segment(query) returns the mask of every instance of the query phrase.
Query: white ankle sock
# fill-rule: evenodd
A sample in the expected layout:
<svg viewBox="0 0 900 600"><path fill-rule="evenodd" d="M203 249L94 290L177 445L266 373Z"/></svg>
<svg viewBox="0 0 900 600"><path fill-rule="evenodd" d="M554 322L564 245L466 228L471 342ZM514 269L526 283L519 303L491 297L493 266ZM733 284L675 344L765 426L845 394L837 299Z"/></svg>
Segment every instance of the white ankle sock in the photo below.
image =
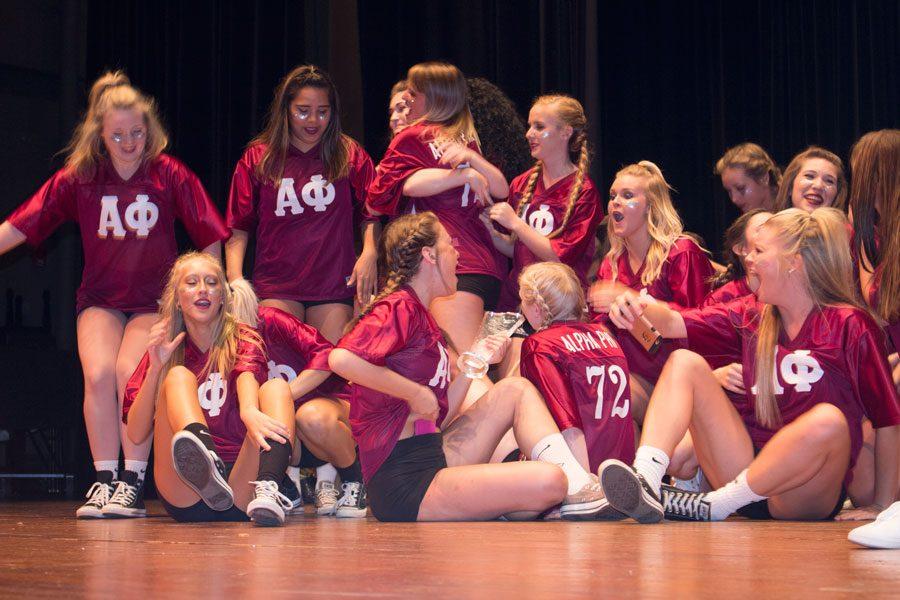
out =
<svg viewBox="0 0 900 600"><path fill-rule="evenodd" d="M136 473L138 481L143 481L145 478L148 461L144 461L125 459L125 470L127 470Z"/></svg>
<svg viewBox="0 0 900 600"><path fill-rule="evenodd" d="M568 494L576 493L591 482L590 476L578 462L574 456L560 433L555 433L547 436L539 441L531 451L531 460L546 462L558 465L564 472L568 479Z"/></svg>
<svg viewBox="0 0 900 600"><path fill-rule="evenodd" d="M329 463L316 468L316 475L317 481L323 481L334 482L337 475L337 471L334 466Z"/></svg>
<svg viewBox="0 0 900 600"><path fill-rule="evenodd" d="M706 494L706 498L710 503L710 518L715 521L723 520L740 508L749 504L766 499L752 491L747 482L747 468L731 482L719 489Z"/></svg>
<svg viewBox="0 0 900 600"><path fill-rule="evenodd" d="M118 460L108 460L106 461L94 461L95 470L99 473L101 471L111 471L114 481L118 479Z"/></svg>
<svg viewBox="0 0 900 600"><path fill-rule="evenodd" d="M286 473L291 480L295 482L295 483L299 481L300 473L300 466L295 466L289 465L286 470Z"/></svg>
<svg viewBox="0 0 900 600"><path fill-rule="evenodd" d="M669 464L670 460L664 451L654 447L646 445L642 445L637 449L633 465L638 473L643 476L652 489L658 494L660 490L662 479L665 474Z"/></svg>

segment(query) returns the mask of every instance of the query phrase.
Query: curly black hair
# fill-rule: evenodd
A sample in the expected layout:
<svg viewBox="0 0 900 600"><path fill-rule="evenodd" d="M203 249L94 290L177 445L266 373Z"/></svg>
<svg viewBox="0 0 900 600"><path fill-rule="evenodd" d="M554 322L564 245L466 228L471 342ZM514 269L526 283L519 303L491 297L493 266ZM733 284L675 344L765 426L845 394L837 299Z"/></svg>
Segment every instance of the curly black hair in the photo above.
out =
<svg viewBox="0 0 900 600"><path fill-rule="evenodd" d="M525 122L518 113L514 104L500 88L484 78L474 77L467 78L468 92L468 103L481 143L482 152L486 159L499 168L509 181L532 167L534 162L530 155L529 147L525 138L526 128Z"/></svg>

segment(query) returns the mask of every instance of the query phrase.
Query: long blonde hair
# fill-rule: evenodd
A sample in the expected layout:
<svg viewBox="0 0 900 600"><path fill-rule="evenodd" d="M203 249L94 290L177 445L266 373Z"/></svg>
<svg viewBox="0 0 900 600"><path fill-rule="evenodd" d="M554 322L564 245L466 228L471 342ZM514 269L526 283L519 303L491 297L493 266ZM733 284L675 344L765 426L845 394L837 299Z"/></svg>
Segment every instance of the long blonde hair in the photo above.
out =
<svg viewBox="0 0 900 600"><path fill-rule="evenodd" d="M237 359L238 346L242 342L248 342L262 349L263 342L259 335L250 327L242 327L234 315L233 296L220 261L205 253L193 251L180 256L171 269L162 295L158 312L161 318L170 318L169 340L185 330L183 314L177 304L177 290L187 264L192 261L199 260L204 262L213 269L223 289L223 304L214 327L213 342L210 348L207 362L199 378L203 378L211 372L218 372L227 377L233 368ZM184 344L180 344L163 369L163 377L172 366L184 364Z"/></svg>
<svg viewBox="0 0 900 600"><path fill-rule="evenodd" d="M651 285L658 277L673 245L679 239L683 237L683 224L672 203L669 192L670 188L658 166L652 162L644 160L636 164L628 165L617 172L616 178L626 175L642 178L647 181L646 194L648 207L647 226L651 241L644 263L644 270L641 277L641 283L645 286ZM611 248L607 254L612 271L612 280L618 280L618 259L626 250L624 239L615 234L612 219L608 219L608 237Z"/></svg>
<svg viewBox="0 0 900 600"><path fill-rule="evenodd" d="M867 308L860 300L853 283L851 260L846 230L846 219L841 211L835 208L823 207L808 213L802 209L793 208L782 211L767 220L761 227L772 231L781 249L782 261L798 254L802 259L804 268L797 273L815 306L814 311L828 306L850 306L868 312ZM765 304L760 315L755 355L756 373L755 411L757 420L767 428L775 428L782 422L774 391L776 378L775 352L783 322L778 307Z"/></svg>
<svg viewBox="0 0 900 600"><path fill-rule="evenodd" d="M440 127L440 137L466 143L473 140L480 148L480 143L467 102L467 85L463 73L454 65L443 62L425 62L414 65L407 71L407 86L426 95L426 113L413 124L425 122L436 124Z"/></svg>
<svg viewBox="0 0 900 600"><path fill-rule="evenodd" d="M528 265L519 275L519 285L520 295L524 302L538 306L543 316L542 329L557 321L568 320L586 321L587 310L583 288L573 269L566 264L554 262L544 262Z"/></svg>
<svg viewBox="0 0 900 600"><path fill-rule="evenodd" d="M784 210L793 207L792 193L795 180L806 160L816 158L825 160L830 163L836 168L838 176L836 196L833 203L833 207L841 210L845 209L847 194L847 181L842 160L834 153L826 149L816 146L811 146L794 157L786 168L776 197L775 210Z"/></svg>
<svg viewBox="0 0 900 600"><path fill-rule="evenodd" d="M590 156L587 137L587 120L583 107L579 101L569 96L563 95L544 95L536 99L533 105L554 105L556 114L561 121L574 129L568 143L569 159L576 165L575 178L571 188L562 221L557 229L548 234L547 239L554 239L563 233L574 209L575 203L582 190L585 177L590 165ZM532 168L519 204L518 214L521 218L527 205L531 202L538 179L544 166L540 160Z"/></svg>
<svg viewBox="0 0 900 600"><path fill-rule="evenodd" d="M102 139L103 118L112 110L121 110L136 109L142 114L146 129L144 160L151 161L157 158L168 144L168 136L160 121L154 100L132 86L128 77L123 71L105 72L95 82L90 91L88 107L82 120L75 130L70 142L63 151L67 156L64 167L80 179L89 178L95 171L96 166L107 151Z"/></svg>

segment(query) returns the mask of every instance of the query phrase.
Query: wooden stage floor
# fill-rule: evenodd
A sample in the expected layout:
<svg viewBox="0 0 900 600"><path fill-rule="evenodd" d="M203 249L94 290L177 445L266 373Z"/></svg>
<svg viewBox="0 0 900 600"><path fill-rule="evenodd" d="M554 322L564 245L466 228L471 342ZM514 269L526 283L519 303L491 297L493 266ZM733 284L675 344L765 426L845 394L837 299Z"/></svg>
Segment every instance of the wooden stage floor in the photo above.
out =
<svg viewBox="0 0 900 600"><path fill-rule="evenodd" d="M284 528L266 529L247 524L178 524L166 517L158 503L150 502L151 518L130 520L77 521L72 515L76 504L64 502L0 503L0 597L191 597L195 598L280 597L292 594L309 597L444 598L726 597L898 597L900 593L900 552L859 549L845 539L851 524L753 522L737 520L714 524L670 523L643 527L634 523L498 522L484 523L382 524L371 518L344 520L307 515L291 517Z"/></svg>

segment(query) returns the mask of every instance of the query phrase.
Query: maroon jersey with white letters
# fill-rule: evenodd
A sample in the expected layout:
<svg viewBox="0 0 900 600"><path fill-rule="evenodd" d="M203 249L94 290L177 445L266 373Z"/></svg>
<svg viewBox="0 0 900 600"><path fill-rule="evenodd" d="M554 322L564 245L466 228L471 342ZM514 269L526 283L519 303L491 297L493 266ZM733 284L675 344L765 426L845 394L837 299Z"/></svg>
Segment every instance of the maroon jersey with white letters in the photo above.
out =
<svg viewBox="0 0 900 600"><path fill-rule="evenodd" d="M775 371L776 377L775 393L783 424L787 425L819 403L831 403L843 412L849 425L851 440L851 470L854 465L862 443L861 420L866 416L876 428L900 424L900 407L887 362L883 333L869 315L855 308L826 306L809 314L796 337L791 341L782 330L776 349ZM719 357L722 361L742 363L746 395L743 403L736 406L756 448L761 448L778 431L764 426L757 421L754 408L756 332L762 307L752 295L727 303L683 312L689 348L704 356Z"/></svg>
<svg viewBox="0 0 900 600"><path fill-rule="evenodd" d="M596 232L604 213L598 192L590 178L585 176L581 190L565 228L559 236L549 240L552 249L561 262L572 267L584 287L587 288L587 275L592 261L596 243ZM574 172L555 183L548 189L544 188L543 178L538 176L533 195L521 216L530 227L542 235L547 236L561 226L568 204L568 199L576 177ZM514 310L520 303L518 295L518 277L525 266L542 261L518 238L515 242L511 271L504 282L498 306L500 310ZM517 212L531 171L527 171L514 179L510 187L510 203Z"/></svg>
<svg viewBox="0 0 900 600"><path fill-rule="evenodd" d="M291 314L273 307L260 306L258 310L258 324L257 329L264 341L268 359L268 379L282 378L289 382L296 378L305 369L331 371L327 360L334 346L313 327L304 323ZM324 396L334 396L346 382L333 373L319 387L294 401L295 409L304 403L314 398Z"/></svg>
<svg viewBox="0 0 900 600"><path fill-rule="evenodd" d="M246 437L246 428L240 417L240 409L238 400L236 382L239 375L246 372L251 373L261 386L267 379L266 357L263 350L255 344L245 341L239 342L234 366L227 377L218 372L204 373L209 353L202 352L187 335L184 341L184 366L196 376L198 381L198 400L204 414L209 432L215 444L217 453L223 461L230 463L235 461ZM149 370L149 356L146 352L126 386L123 408L123 421L127 421L127 415Z"/></svg>
<svg viewBox="0 0 900 600"><path fill-rule="evenodd" d="M374 168L370 157L355 141L348 139L349 175L334 182L327 182L319 144L305 153L289 145L281 182L262 181L256 171L266 149L265 144L256 144L247 149L234 170L227 211L227 225L231 228L256 233L256 250L252 279L258 295L264 299L275 298L299 301L337 300L353 297L354 289L346 285L355 264L354 223L373 219L365 210L366 189L374 176Z"/></svg>
<svg viewBox="0 0 900 600"><path fill-rule="evenodd" d="M749 295L753 293L748 284L746 276L728 282L710 292L699 306L702 307L729 302L734 299Z"/></svg>
<svg viewBox="0 0 900 600"><path fill-rule="evenodd" d="M666 302L672 309L681 310L699 306L709 292L708 281L714 270L706 253L690 238L682 237L673 244L657 278L650 286L645 286L640 280L646 265L642 264L636 274L630 267L627 250L618 258L618 282L638 291L646 287L647 293L658 301ZM656 352L651 356L629 332L610 326L610 330L615 334L627 359L631 371L653 383L657 380L666 361L673 350L682 346L678 340L664 340ZM597 279L607 281L613 280L609 258L605 257L598 271ZM600 322L607 323L608 317L601 314Z"/></svg>
<svg viewBox="0 0 900 600"><path fill-rule="evenodd" d="M415 382L429 387L438 399L439 415L436 425L440 426L448 411L447 389L450 375L448 353L444 346L442 333L431 315L410 286L401 289L378 302L336 346L345 349L373 364L385 367ZM378 470L394 448L411 411L405 400L365 387L360 381L352 384L350 416L352 430L359 447L359 454L364 480L368 481Z"/></svg>
<svg viewBox="0 0 900 600"><path fill-rule="evenodd" d="M475 194L467 185L451 189L432 196L409 198L410 210L416 212L433 211L447 230L459 253L457 273L489 275L501 279L503 275L503 261L493 245L490 234L478 216L484 208L475 200ZM441 162L435 135L438 130L433 124L419 124L405 129L393 138L381 162L375 178L369 188L368 206L375 211L392 216L399 214L404 182L409 176L422 169L448 169ZM471 150L479 151L473 140L467 145Z"/></svg>
<svg viewBox="0 0 900 600"><path fill-rule="evenodd" d="M92 306L115 309L125 312L156 312L166 277L178 254L174 225L176 218L184 224L195 246L200 249L227 238L230 233L199 180L182 162L163 154L149 163L145 160L128 181L122 180L108 159L101 159L92 178L82 180L66 169L60 170L29 199L11 214L8 221L25 235L29 245L37 246L65 221L77 221L80 230L85 259L82 281L76 296L78 312Z"/></svg>
<svg viewBox="0 0 900 600"><path fill-rule="evenodd" d="M574 427L583 431L587 448L591 471L596 471L601 462L609 458L615 458L630 464L634 458L634 428L630 410L630 389L628 379L628 363L615 339L603 325L572 321L556 323L526 338L523 343L521 353L521 373L538 388L561 431Z"/></svg>

